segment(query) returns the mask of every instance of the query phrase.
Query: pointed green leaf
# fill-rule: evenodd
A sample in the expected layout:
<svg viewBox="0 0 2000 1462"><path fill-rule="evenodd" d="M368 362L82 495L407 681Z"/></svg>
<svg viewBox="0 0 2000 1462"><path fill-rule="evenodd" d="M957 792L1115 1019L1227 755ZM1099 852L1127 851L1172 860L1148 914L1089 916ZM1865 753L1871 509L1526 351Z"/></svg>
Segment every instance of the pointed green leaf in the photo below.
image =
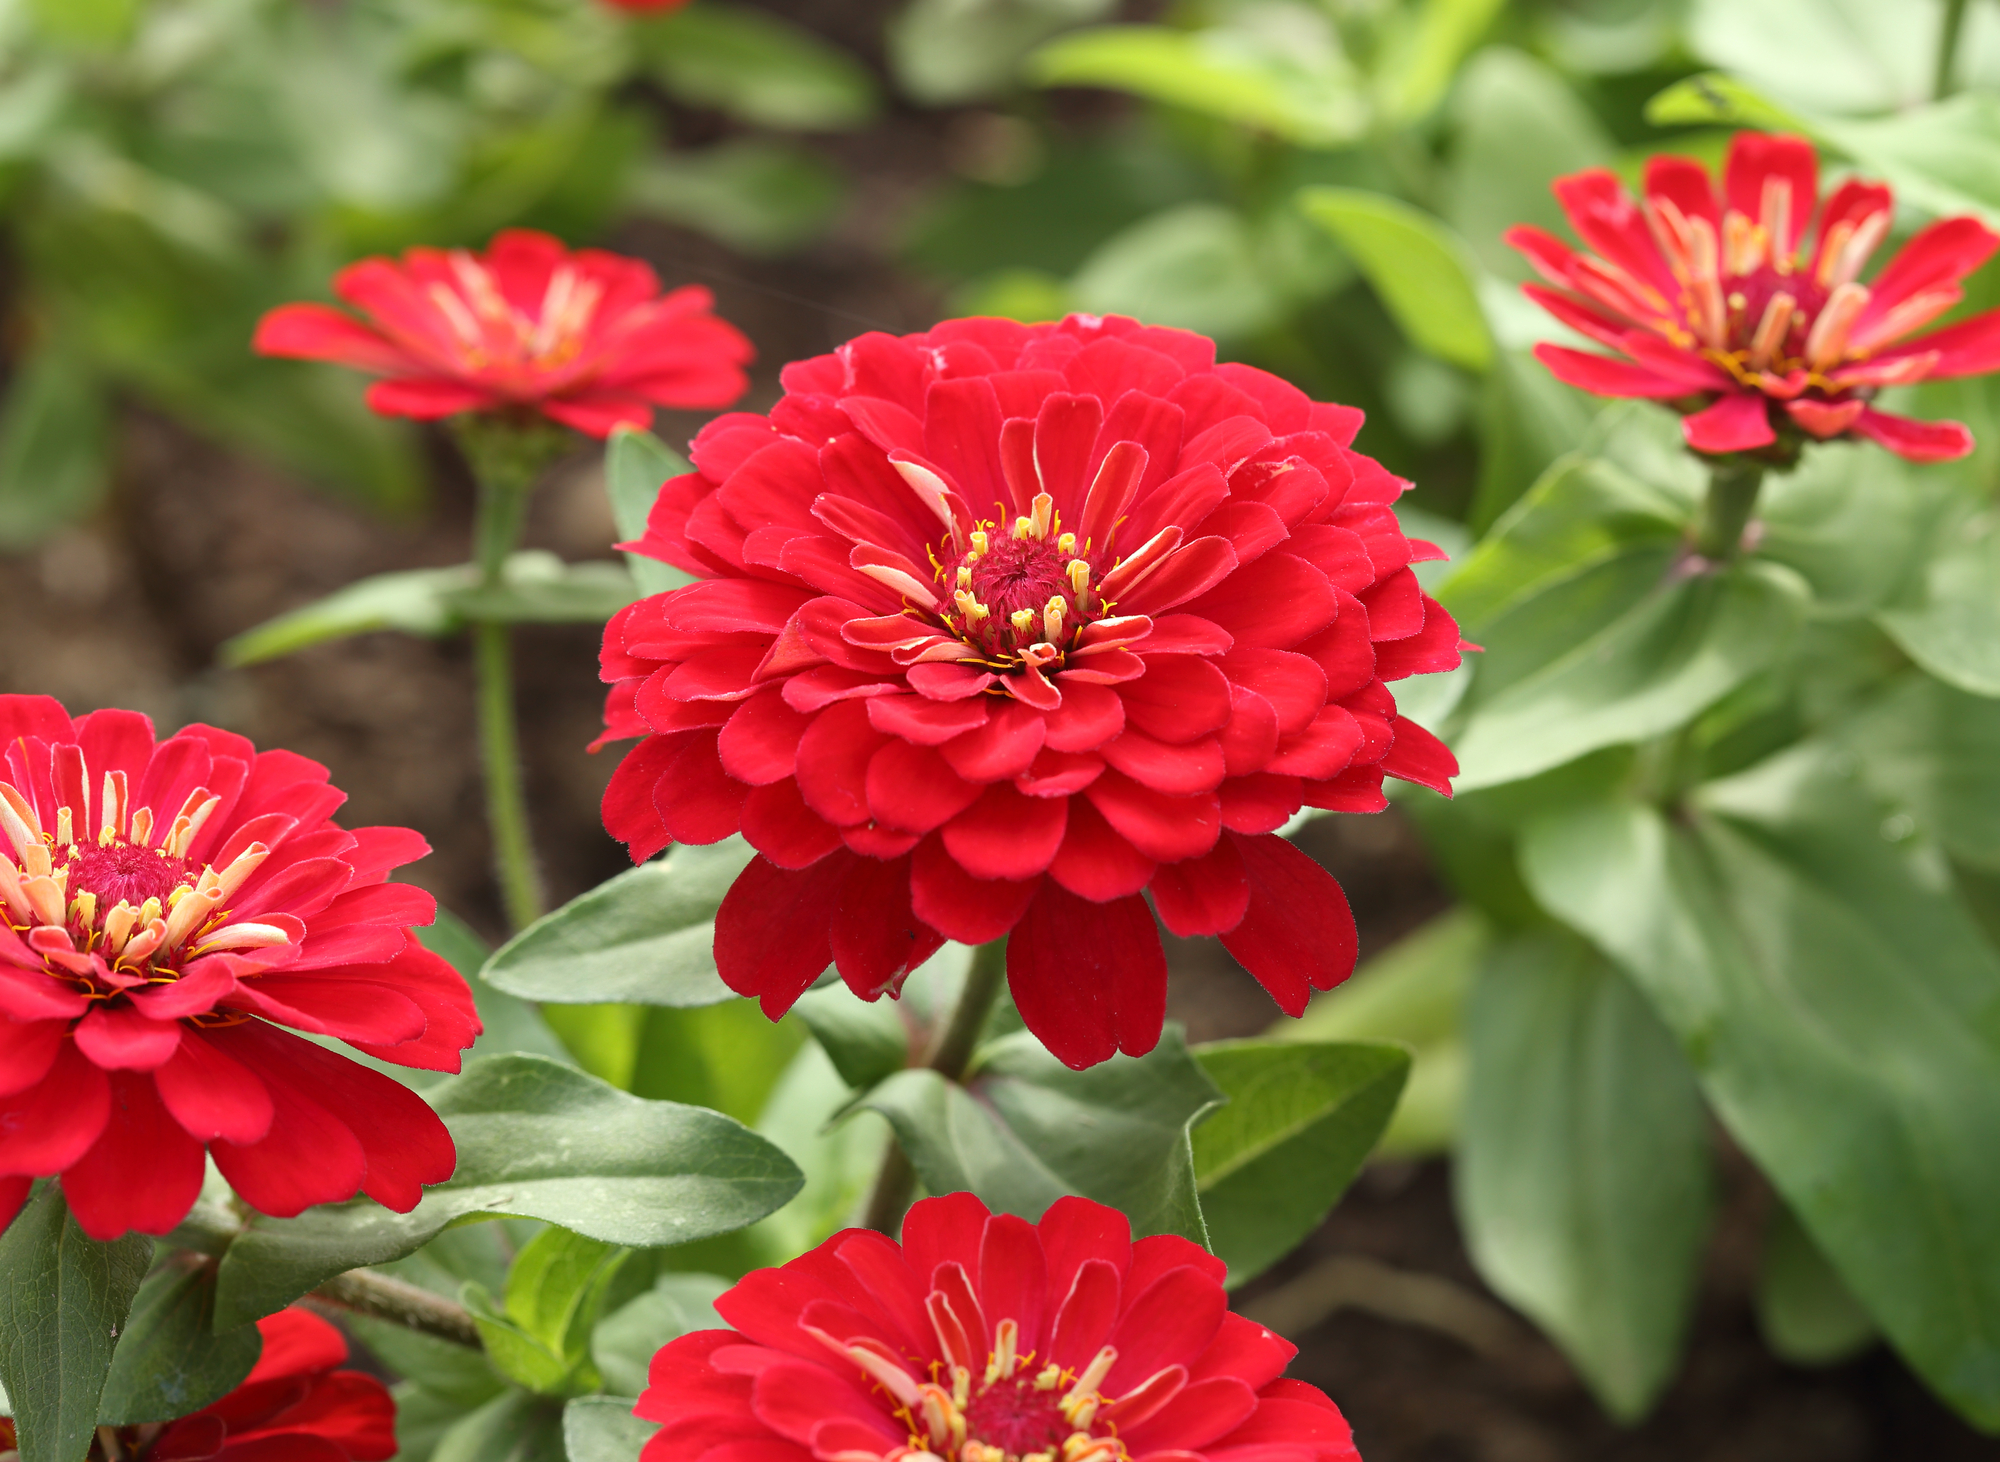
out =
<svg viewBox="0 0 2000 1462"><path fill-rule="evenodd" d="M0 1378L17 1423L22 1462L80 1462L90 1445L117 1337L121 1333L152 1258L153 1240L135 1233L105 1244L89 1239L70 1216L57 1183L44 1180L37 1187L0 1239Z"/></svg>
<svg viewBox="0 0 2000 1462"><path fill-rule="evenodd" d="M482 974L497 989L526 999L565 1004L625 1002L678 1007L706 1005L733 998L713 967L714 916L725 893L753 852L739 837L708 847L676 847L669 857L623 873L536 921L495 952Z"/></svg>
<svg viewBox="0 0 2000 1462"><path fill-rule="evenodd" d="M1523 871L1542 902L1595 941L1631 973L1690 1055L1712 1108L1784 1195L1815 1241L1908 1361L1977 1425L2000 1428L2000 1170L1992 1161L1992 1134L2000 1129L2000 959L1942 880L1925 846L1885 839L1883 813L1823 749L1808 746L1701 791L1688 823L1676 826L1648 807L1616 802L1552 812L1529 826L1522 845Z"/></svg>
<svg viewBox="0 0 2000 1462"><path fill-rule="evenodd" d="M729 1118L702 1109L635 1098L572 1068L525 1054L482 1058L459 1076L424 1093L451 1131L459 1157L452 1179L430 1189L412 1212L399 1215L367 1201L322 1206L290 1220L256 1216L230 1247L219 1272L218 1324L233 1325L267 1314L339 1272L408 1255L453 1222L487 1213L539 1218L611 1243L645 1247L684 1243L744 1227L780 1207L798 1191L802 1176L779 1149Z"/></svg>
<svg viewBox="0 0 2000 1462"><path fill-rule="evenodd" d="M565 1407L563 1421L567 1462L636 1462L639 1452L661 1425L635 1417L631 1397L601 1396L574 1398Z"/></svg>
<svg viewBox="0 0 2000 1462"><path fill-rule="evenodd" d="M1178 1026L1169 1026L1155 1050L1140 1058L1118 1055L1083 1072L1070 1071L1025 1031L993 1041L980 1051L963 1087L926 1068L900 1071L859 1098L859 1104L888 1118L929 1192L973 1191L993 1209L1036 1218L1056 1199L1073 1192L1122 1209L1139 1233L1176 1232L1204 1242L1188 1133L1223 1098L1188 1052Z"/></svg>
<svg viewBox="0 0 2000 1462"><path fill-rule="evenodd" d="M1388 195L1348 188L1314 187L1300 191L1297 205L1345 247L1411 343L1443 360L1482 372L1492 361L1493 343L1475 287L1475 269L1463 244L1443 223Z"/></svg>
<svg viewBox="0 0 2000 1462"><path fill-rule="evenodd" d="M1410 1069L1409 1052L1389 1044L1334 1044L1241 1040L1204 1044L1191 1053L1228 1102L1192 1132L1195 1183L1212 1249L1229 1265L1229 1285L1242 1284L1285 1255L1315 1229L1354 1178L1390 1120Z"/></svg>
<svg viewBox="0 0 2000 1462"><path fill-rule="evenodd" d="M99 1424L128 1425L173 1419L207 1406L239 1385L256 1363L262 1349L260 1333L250 1324L217 1334L212 1327L215 1293L215 1271L204 1265L194 1269L164 1268L152 1275L140 1289L116 1349L98 1412Z"/></svg>
<svg viewBox="0 0 2000 1462"><path fill-rule="evenodd" d="M730 1287L730 1281L712 1275L670 1273L661 1275L652 1287L600 1321L591 1337L591 1352L607 1390L616 1395L638 1395L647 1385L650 1362L661 1347L681 1335L696 1330L725 1328L712 1302Z"/></svg>
<svg viewBox="0 0 2000 1462"><path fill-rule="evenodd" d="M1787 1206L1775 1201L1766 1229L1754 1296L1760 1332L1775 1354L1796 1365L1829 1365L1850 1359L1878 1338L1877 1327Z"/></svg>
<svg viewBox="0 0 2000 1462"><path fill-rule="evenodd" d="M721 110L751 124L787 131L847 130L867 123L877 107L874 82L867 70L852 57L804 28L761 9L706 3L653 20L644 38L649 64L661 84L678 99L696 107Z"/></svg>
<svg viewBox="0 0 2000 1462"><path fill-rule="evenodd" d="M1629 1423L1648 1412L1678 1367L1709 1227L1713 1188L1704 1113L1687 1061L1636 990L1594 950L1572 935L1543 935L1502 945L1481 973L1466 1019L1472 1061L1453 1179L1472 1257L1490 1286L1552 1334L1611 1415Z"/></svg>
<svg viewBox="0 0 2000 1462"><path fill-rule="evenodd" d="M562 1402L511 1389L467 1415L442 1433L428 1462L567 1462L564 1444Z"/></svg>
<svg viewBox="0 0 2000 1462"><path fill-rule="evenodd" d="M1970 517L1957 526L1932 562L1912 605L1889 608L1877 613L1876 620L1920 666L1946 683L1980 696L2000 696L2000 517L1989 512Z"/></svg>

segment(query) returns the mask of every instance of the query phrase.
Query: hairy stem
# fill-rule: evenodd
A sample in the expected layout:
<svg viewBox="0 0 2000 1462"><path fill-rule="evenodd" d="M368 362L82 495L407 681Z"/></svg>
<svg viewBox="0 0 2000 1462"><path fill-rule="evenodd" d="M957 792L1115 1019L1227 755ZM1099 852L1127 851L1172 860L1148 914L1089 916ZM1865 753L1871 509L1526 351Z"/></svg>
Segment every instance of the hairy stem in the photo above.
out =
<svg viewBox="0 0 2000 1462"><path fill-rule="evenodd" d="M1934 100L1942 100L1954 90L1955 60L1967 8L1967 0L1947 0L1942 21L1936 57L1933 87Z"/></svg>
<svg viewBox="0 0 2000 1462"><path fill-rule="evenodd" d="M402 1325L443 1340L475 1349L481 1348L481 1339L469 1312L450 1299L386 1275L358 1269L334 1277L312 1292L311 1298L363 1315Z"/></svg>
<svg viewBox="0 0 2000 1462"><path fill-rule="evenodd" d="M1735 459L1725 459L1714 466L1695 536L1694 549L1704 557L1715 562L1726 562L1736 557L1757 499L1764 471L1762 465Z"/></svg>
<svg viewBox="0 0 2000 1462"><path fill-rule="evenodd" d="M936 1033L922 1065L954 1083L964 1076L980 1035L996 1003L1005 979L1005 939L979 946L973 954L964 986L946 1023ZM915 1190L916 1173L907 1154L893 1133L860 1219L863 1225L895 1238Z"/></svg>

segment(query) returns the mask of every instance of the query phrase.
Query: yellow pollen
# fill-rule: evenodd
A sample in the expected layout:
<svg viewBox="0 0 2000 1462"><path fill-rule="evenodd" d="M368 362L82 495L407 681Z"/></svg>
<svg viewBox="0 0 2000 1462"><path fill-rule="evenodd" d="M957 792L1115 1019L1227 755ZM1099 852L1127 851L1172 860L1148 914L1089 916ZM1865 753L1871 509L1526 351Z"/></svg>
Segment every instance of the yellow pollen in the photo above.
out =
<svg viewBox="0 0 2000 1462"><path fill-rule="evenodd" d="M1035 1389L1044 1391L1053 1389L1061 1383L1061 1372L1059 1367L1052 1362L1044 1367L1036 1376L1033 1383Z"/></svg>
<svg viewBox="0 0 2000 1462"><path fill-rule="evenodd" d="M1747 298L1741 291L1730 293L1727 298L1727 302L1731 309L1742 310L1747 307Z"/></svg>

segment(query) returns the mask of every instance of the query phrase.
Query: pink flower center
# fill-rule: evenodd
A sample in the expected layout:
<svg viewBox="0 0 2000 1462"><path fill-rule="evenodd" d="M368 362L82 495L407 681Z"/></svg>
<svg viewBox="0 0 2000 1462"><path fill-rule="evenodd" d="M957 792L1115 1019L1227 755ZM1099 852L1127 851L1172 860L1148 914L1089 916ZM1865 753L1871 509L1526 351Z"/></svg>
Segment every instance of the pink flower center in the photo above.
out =
<svg viewBox="0 0 2000 1462"><path fill-rule="evenodd" d="M1060 1410L1061 1393L1051 1387L1036 1387L1035 1378L1024 1373L984 1388L972 1398L965 1414L967 1436L1014 1458L1053 1451L1078 1428Z"/></svg>
<svg viewBox="0 0 2000 1462"><path fill-rule="evenodd" d="M122 902L140 906L149 898L164 902L177 887L193 881L187 861L169 854L164 850L117 842L100 846L72 846L67 861L67 890L73 900L81 892L93 893L99 906L108 909Z"/></svg>
<svg viewBox="0 0 2000 1462"><path fill-rule="evenodd" d="M1010 661L1038 644L1056 652L1066 649L1080 628L1097 616L1089 609L1093 599L1100 612L1104 601L1092 593L1093 567L1080 555L1073 535L1054 532L1060 523L1020 518L1012 535L1000 536L989 523L970 534L971 546L958 558L953 579L955 614L944 615L946 625L989 658Z"/></svg>

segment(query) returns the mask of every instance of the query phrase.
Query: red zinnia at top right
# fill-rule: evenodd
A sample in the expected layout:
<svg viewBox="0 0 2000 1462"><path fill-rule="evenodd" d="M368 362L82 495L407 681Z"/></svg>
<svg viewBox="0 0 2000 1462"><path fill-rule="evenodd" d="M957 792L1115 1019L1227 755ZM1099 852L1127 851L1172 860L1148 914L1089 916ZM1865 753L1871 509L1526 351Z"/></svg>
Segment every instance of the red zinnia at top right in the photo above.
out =
<svg viewBox="0 0 2000 1462"><path fill-rule="evenodd" d="M1992 256L2000 237L1971 216L1942 219L1923 228L1868 282L1860 277L1891 228L1894 197L1884 184L1850 179L1820 203L1815 150L1800 137L1745 132L1733 138L1718 192L1707 170L1691 157L1657 156L1646 167L1643 200L1634 201L1609 170L1595 169L1558 179L1552 188L1589 253L1579 253L1542 230L1520 225L1505 235L1557 289L1530 283L1525 292L1562 322L1621 354L1624 359L1543 343L1534 353L1559 379L1597 395L1659 399L1681 409L1686 443L1700 453L1754 452L1804 440L1865 437L1912 461L1948 460L1970 452L1972 435L1960 422L1916 420L1879 411L1870 403L1882 387L2000 370L2000 310L1911 338L1962 300L1959 282Z"/></svg>

